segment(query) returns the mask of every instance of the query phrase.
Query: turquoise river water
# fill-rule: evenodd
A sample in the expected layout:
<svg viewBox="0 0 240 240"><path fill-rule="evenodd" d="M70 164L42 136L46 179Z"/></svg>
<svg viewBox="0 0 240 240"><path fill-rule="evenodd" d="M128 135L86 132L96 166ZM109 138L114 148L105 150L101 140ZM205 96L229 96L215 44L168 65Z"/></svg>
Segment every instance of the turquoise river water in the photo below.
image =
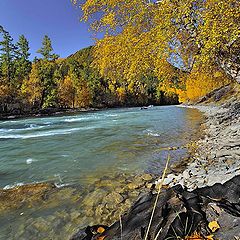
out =
<svg viewBox="0 0 240 240"><path fill-rule="evenodd" d="M131 108L113 109L60 116L50 117L29 118L4 121L0 121L0 188L7 189L28 183L53 182L58 186L73 185L86 185L90 179L96 179L100 176L106 176L114 172L129 173L149 172L156 174L160 174L165 164L164 159L168 153L165 148L185 145L197 131L202 116L197 110L173 106L160 106L142 110L138 108ZM21 215L21 210L9 212L0 218L0 239L14 239L20 228L13 230L14 226L20 224L14 222L16 212ZM186 155L186 150L182 149L171 154L172 158L176 160ZM38 217L42 217L40 212Z"/></svg>

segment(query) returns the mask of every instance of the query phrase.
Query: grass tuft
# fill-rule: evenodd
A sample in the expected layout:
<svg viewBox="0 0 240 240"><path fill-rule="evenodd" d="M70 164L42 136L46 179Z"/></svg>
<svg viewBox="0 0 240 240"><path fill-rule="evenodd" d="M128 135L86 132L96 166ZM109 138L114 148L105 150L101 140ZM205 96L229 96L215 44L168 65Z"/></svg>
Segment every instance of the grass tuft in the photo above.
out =
<svg viewBox="0 0 240 240"><path fill-rule="evenodd" d="M159 185L157 194L154 204L150 220L148 226L144 240L147 240L148 238L149 233L153 219L155 212L157 204L159 198L159 194L160 195L164 180L166 176L166 174L170 160L170 154L168 154L168 157L166 163L165 168L163 172L161 180ZM160 229L158 233L157 234L157 235L154 240L158 237L162 229Z"/></svg>

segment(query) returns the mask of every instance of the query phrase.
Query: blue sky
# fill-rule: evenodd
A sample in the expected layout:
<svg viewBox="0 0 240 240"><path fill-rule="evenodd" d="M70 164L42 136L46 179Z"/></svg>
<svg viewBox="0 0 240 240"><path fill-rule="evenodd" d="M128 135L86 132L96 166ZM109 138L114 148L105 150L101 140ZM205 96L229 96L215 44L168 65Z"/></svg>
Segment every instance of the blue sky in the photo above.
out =
<svg viewBox="0 0 240 240"><path fill-rule="evenodd" d="M91 38L92 34L88 30L88 25L79 21L81 14L80 9L78 9L72 5L70 0L0 0L0 24L9 32L14 39L15 43L18 39L19 35L24 34L29 41L30 45L31 59L39 55L35 52L41 47L41 43L44 35L49 35L52 41L54 52L60 55L60 57L65 57L83 48L94 44L93 40Z"/></svg>

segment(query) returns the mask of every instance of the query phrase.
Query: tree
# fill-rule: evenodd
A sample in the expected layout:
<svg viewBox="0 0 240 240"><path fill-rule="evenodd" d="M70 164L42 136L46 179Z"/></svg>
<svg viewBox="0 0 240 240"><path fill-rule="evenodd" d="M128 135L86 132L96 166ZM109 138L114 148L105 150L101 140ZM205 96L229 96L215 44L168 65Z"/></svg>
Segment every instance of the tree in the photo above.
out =
<svg viewBox="0 0 240 240"><path fill-rule="evenodd" d="M1 54L0 57L1 71L2 79L5 83L7 85L12 85L14 84L13 80L14 74L14 60L16 56L15 52L16 48L14 44L13 43L13 39L7 31L1 26L0 27L0 33L1 33L3 38L1 42L0 40L0 50Z"/></svg>
<svg viewBox="0 0 240 240"><path fill-rule="evenodd" d="M66 78L62 81L59 83L58 92L58 96L60 104L61 107L68 108L74 108L75 106L75 100L76 90L74 87L73 82L70 76L66 76Z"/></svg>
<svg viewBox="0 0 240 240"><path fill-rule="evenodd" d="M22 93L27 95L28 99L29 99L29 103L35 107L39 108L39 109L51 107L57 107L57 83L55 78L54 77L54 73L57 66L54 62L39 60L39 61L33 64L29 79L30 80L25 80L22 89Z"/></svg>
<svg viewBox="0 0 240 240"><path fill-rule="evenodd" d="M185 77L189 73L203 67L210 71L217 71L229 60L240 58L233 57L233 49L239 41L240 35L240 2L237 0L224 1L220 0L175 0L153 1L132 0L130 1L116 0L96 1L87 0L83 1L74 0L75 4L81 3L81 7L83 12L83 20L87 21L91 21L91 27L95 31L104 33L104 38L97 40L94 57L95 57L94 64L100 71L101 75L112 80L126 82L126 83L135 82L143 76L153 75L161 79L163 74L167 72L171 74L169 64L178 68L185 72ZM165 77L165 83L171 82L172 76ZM226 74L229 73L223 68ZM236 60L233 65L237 65ZM240 66L239 59L237 64ZM171 72L175 75L174 71Z"/></svg>
<svg viewBox="0 0 240 240"><path fill-rule="evenodd" d="M43 92L43 87L40 76L40 68L39 63L36 63L32 65L31 73L30 74L29 79L24 79L21 89L22 95L27 99L29 104L34 108L40 109L39 108L41 107L41 103Z"/></svg>
<svg viewBox="0 0 240 240"><path fill-rule="evenodd" d="M43 58L39 60L35 60L36 67L38 68L38 76L39 84L41 87L41 96L39 105L41 109L42 108L55 107L57 106L57 78L54 77L54 75L57 65L55 61L59 56L57 54L53 53L52 54L53 50L51 40L47 35L45 35L42 43L42 47L36 52L40 53L43 57Z"/></svg>
<svg viewBox="0 0 240 240"><path fill-rule="evenodd" d="M28 78L29 75L31 70L31 62L29 59L30 54L29 51L29 43L23 34L19 38L18 42L16 43L17 51L16 49L16 54L15 69L16 67L15 76L16 78L19 86L21 86L23 79Z"/></svg>
<svg viewBox="0 0 240 240"><path fill-rule="evenodd" d="M49 60L47 61L56 60L59 56L56 54L51 52L53 51L51 40L47 35L45 35L42 42L42 47L36 52L39 53L43 56L43 60Z"/></svg>

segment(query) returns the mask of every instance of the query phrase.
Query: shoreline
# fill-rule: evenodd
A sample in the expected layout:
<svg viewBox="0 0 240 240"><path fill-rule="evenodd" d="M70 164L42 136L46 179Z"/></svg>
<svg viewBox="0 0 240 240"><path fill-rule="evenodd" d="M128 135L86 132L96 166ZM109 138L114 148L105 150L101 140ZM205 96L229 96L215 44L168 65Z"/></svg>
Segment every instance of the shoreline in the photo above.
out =
<svg viewBox="0 0 240 240"><path fill-rule="evenodd" d="M197 109L203 113L205 117L202 127L204 128L202 136L196 142L196 153L190 158L192 158L191 162L187 164L183 172L177 175L170 173L164 180L164 184L172 187L178 184L186 187L190 190L193 190L197 188L214 185L216 183L223 183L240 174L240 117L236 117L234 122L229 122L233 119L229 118L233 110L231 107L225 108L222 106L196 105L189 106L184 104L182 107L193 108ZM158 183L159 181L154 182Z"/></svg>
<svg viewBox="0 0 240 240"><path fill-rule="evenodd" d="M56 116L68 115L72 115L85 112L89 112L102 111L110 109L114 109L131 108L139 108L139 110L144 110L149 108L147 107L141 106L135 105L137 106L122 106L102 107L97 108L93 107L87 108L82 108L70 109L72 108L66 109L56 109L54 108L50 109L40 110L36 112L21 114L5 114L0 113L0 121L4 121L27 118L49 117ZM162 106L160 107L175 106L180 106L180 104L166 104L162 105L150 105L155 107Z"/></svg>
<svg viewBox="0 0 240 240"><path fill-rule="evenodd" d="M127 239L140 239L140 232L135 231L138 227L142 229L146 229L146 219L150 217L153 204L153 199L159 186L163 188L160 199L159 208L155 211L161 211L157 214L163 214L161 208L164 207L161 198L166 198L166 194L181 190L183 193L181 206L184 206L195 195L195 202L192 208L199 208L202 216L208 216L203 219L206 223L214 220L220 222L220 230L215 233L215 231L210 232L214 238L221 239L239 239L240 218L230 215L234 213L227 209L228 215L224 210L224 203L221 203L221 198L225 199L229 205L239 204L240 195L239 188L236 184L239 184L240 172L240 100L239 87L236 85L235 94L231 94L232 88L216 101L215 98L219 93L218 91L211 95L211 99L207 99L199 105L184 105L179 107L195 108L202 112L205 117L204 121L201 125L204 134L200 134L200 138L195 142L196 146L196 152L191 156L191 160L176 174L171 171L164 179L160 179L153 182L154 189L144 196L140 196L138 200L122 218L121 223L117 222L106 228L103 234L97 234L90 239L95 239L104 236L108 239L119 239L120 235ZM73 240L83 240L86 236L86 232L82 230L72 237ZM218 213L214 215L211 211L213 205L216 205ZM119 232L119 223L127 229L123 232ZM129 226L127 222L135 222L136 226ZM209 197L211 193L215 193L215 197ZM155 224L159 224L159 216L156 220ZM240 210L238 209L235 214L240 215ZM189 195L185 201L183 195ZM140 215L144 212L142 216L144 220L140 220ZM140 210L143 203L146 207ZM215 201L220 201L220 205ZM204 204L199 203L203 200ZM219 200L213 200L217 197ZM132 212L136 212L134 216ZM170 202L175 201L170 199ZM153 229L150 231L157 231ZM204 192L203 196L200 195ZM209 198L207 202L205 200Z"/></svg>

